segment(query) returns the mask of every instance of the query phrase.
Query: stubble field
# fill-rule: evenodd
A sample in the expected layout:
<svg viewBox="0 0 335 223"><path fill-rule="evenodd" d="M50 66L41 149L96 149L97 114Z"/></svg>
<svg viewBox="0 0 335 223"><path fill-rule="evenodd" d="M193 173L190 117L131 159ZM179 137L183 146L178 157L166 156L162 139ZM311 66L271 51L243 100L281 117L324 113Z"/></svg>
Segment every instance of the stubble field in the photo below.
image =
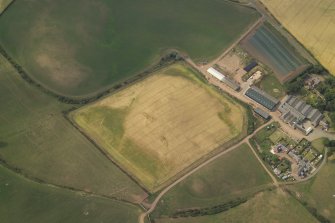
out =
<svg viewBox="0 0 335 223"><path fill-rule="evenodd" d="M261 0L263 3L270 11L305 47L310 50L319 61L331 72L335 75L335 44L334 40L335 30L335 0Z"/></svg>
<svg viewBox="0 0 335 223"><path fill-rule="evenodd" d="M245 110L241 105L222 95L205 83L197 75L193 70L181 64L175 64L158 72L143 80L102 100L82 108L71 114L72 119L82 128L84 132L92 138L103 148L125 169L133 175L150 191L155 191L164 183L194 162L220 146L240 136L244 131L246 121Z"/></svg>

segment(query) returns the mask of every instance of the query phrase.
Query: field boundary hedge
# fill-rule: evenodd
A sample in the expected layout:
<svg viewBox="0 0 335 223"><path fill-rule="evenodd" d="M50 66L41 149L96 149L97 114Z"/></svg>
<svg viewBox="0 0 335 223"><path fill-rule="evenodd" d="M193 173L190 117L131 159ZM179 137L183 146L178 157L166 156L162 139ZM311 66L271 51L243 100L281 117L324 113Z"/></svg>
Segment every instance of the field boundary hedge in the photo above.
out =
<svg viewBox="0 0 335 223"><path fill-rule="evenodd" d="M331 223L331 221L319 213L317 209L311 206L306 202L298 198L293 192L286 188L284 188L284 192L285 191L298 202L313 216L319 221L322 223Z"/></svg>
<svg viewBox="0 0 335 223"><path fill-rule="evenodd" d="M131 201L126 200L116 197L99 194L98 193L90 192L78 189L73 187L56 184L46 182L46 181L41 179L37 177L35 177L27 173L22 169L11 165L4 159L0 156L0 165L4 168L5 168L14 173L24 178L29 181L37 183L43 185L56 188L70 191L76 193L81 193L86 195L87 196L93 196L121 202L126 203L137 206L138 208L138 204L130 202Z"/></svg>
<svg viewBox="0 0 335 223"><path fill-rule="evenodd" d="M100 92L96 93L91 96L76 97L66 96L55 92L42 85L42 84L35 80L25 71L23 67L16 62L6 51L0 44L0 55L7 59L21 77L23 79L28 83L39 89L42 92L55 98L59 101L67 104L82 105L90 103L95 101L109 94L122 89L126 87L130 84L134 83L141 80L152 73L164 67L172 64L175 62L184 60L183 56L180 56L178 51L174 51L168 52L163 56L161 57L160 61L143 72L136 75L120 83L117 83L107 89Z"/></svg>

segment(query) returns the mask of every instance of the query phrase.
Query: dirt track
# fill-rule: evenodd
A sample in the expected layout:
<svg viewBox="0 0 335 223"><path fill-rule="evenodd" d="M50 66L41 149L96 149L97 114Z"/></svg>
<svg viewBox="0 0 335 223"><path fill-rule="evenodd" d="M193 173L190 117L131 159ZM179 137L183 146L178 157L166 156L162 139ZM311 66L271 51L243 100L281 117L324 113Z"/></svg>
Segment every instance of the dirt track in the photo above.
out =
<svg viewBox="0 0 335 223"><path fill-rule="evenodd" d="M257 103L251 101L241 92L237 92L233 90L224 84L210 77L211 76L207 73L207 69L215 64L231 51L236 45L253 31L259 27L269 16L266 10L260 10L263 16L253 25L249 29L215 60L205 65L201 66L196 65L191 59L185 60L192 66L200 72L208 79L209 83L219 87L227 93L240 100L254 107L260 107ZM275 186L285 185L285 183L279 183L276 177L271 173L257 154L252 148L249 142L249 139L254 136L257 132L268 124L268 122L258 128L253 134L247 137L239 143L228 149L220 153L206 161L189 172L164 189L156 198L147 211L139 216L139 223L145 223L145 217L154 211L158 203L163 196L175 186L200 169L221 156L232 151L237 148L244 143L247 143L252 150L255 156L265 170L271 178ZM289 134L298 140L306 137L306 136L290 127L279 118L280 114L277 112L269 112L275 122L279 122L282 127L283 131ZM310 55L298 45L296 46L303 55L307 56L310 62L314 62ZM318 169L311 176L301 181L307 181L314 176L321 168L325 164L324 160ZM255 0L252 5L256 7L256 8L260 7ZM315 138L317 136L310 136L309 139ZM335 135L331 137L335 139Z"/></svg>
<svg viewBox="0 0 335 223"><path fill-rule="evenodd" d="M145 221L145 217L151 213L153 212L161 198L170 190L175 186L197 171L208 164L225 154L229 153L243 144L246 143L249 145L249 139L255 135L258 131L268 125L270 124L266 123L265 123L257 129L254 133L250 135L240 142L232 147L220 153L209 159L192 170L171 184L159 193L159 194L146 212L141 214L139 217L139 223L144 223ZM253 149L253 152L263 167L270 176L275 186L278 186L278 182L277 180L270 172L265 166L258 156L257 155L255 151Z"/></svg>

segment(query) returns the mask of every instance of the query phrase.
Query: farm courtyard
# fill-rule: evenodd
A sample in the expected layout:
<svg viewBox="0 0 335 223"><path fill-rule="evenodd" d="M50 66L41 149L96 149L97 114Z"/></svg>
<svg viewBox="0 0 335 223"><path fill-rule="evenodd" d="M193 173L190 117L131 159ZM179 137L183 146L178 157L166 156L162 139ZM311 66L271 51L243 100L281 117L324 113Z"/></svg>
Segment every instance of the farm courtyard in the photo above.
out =
<svg viewBox="0 0 335 223"><path fill-rule="evenodd" d="M245 134L247 118L243 107L226 96L222 95L215 89L206 84L197 73L187 66L178 63L161 70L141 81L108 97L73 112L71 117L83 131L112 156L112 158L131 174L150 191L154 191L174 176L196 161L224 144Z"/></svg>

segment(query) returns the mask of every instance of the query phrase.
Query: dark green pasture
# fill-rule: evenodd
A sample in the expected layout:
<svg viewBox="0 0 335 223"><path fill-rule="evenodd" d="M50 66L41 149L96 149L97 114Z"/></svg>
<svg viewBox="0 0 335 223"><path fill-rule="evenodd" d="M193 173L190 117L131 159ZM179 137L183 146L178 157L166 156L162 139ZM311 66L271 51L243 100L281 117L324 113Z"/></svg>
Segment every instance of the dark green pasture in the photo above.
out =
<svg viewBox="0 0 335 223"><path fill-rule="evenodd" d="M134 205L113 200L94 196L89 196L82 194L37 183L28 180L0 166L0 210L1 222L6 223L46 223L44 222L53 223L99 223L103 222L108 223L131 223L136 222L141 210Z"/></svg>
<svg viewBox="0 0 335 223"><path fill-rule="evenodd" d="M271 180L257 160L248 145L244 144L238 148L224 155L201 169L182 182L162 197L155 211L152 216L153 218L171 216L176 212L182 210L186 210L192 208L210 208L217 205L224 204L230 201L247 197L259 191L271 186Z"/></svg>
<svg viewBox="0 0 335 223"><path fill-rule="evenodd" d="M129 177L120 170L68 122L61 112L72 107L61 103L52 97L46 95L34 87L30 85L19 76L11 65L2 57L0 57L0 159L7 163L11 168L14 168L31 177L40 179L49 183L78 189L111 197L115 197L128 200L135 202L146 194Z"/></svg>
<svg viewBox="0 0 335 223"><path fill-rule="evenodd" d="M0 17L0 43L13 58L34 78L52 90L61 94L72 96L82 96L94 93L131 77L143 71L158 61L161 55L168 49L177 49L187 54L195 61L206 61L215 58L259 18L259 14L254 10L225 0L115 0L41 0L37 1L25 0L20 0L13 3L7 11Z"/></svg>

